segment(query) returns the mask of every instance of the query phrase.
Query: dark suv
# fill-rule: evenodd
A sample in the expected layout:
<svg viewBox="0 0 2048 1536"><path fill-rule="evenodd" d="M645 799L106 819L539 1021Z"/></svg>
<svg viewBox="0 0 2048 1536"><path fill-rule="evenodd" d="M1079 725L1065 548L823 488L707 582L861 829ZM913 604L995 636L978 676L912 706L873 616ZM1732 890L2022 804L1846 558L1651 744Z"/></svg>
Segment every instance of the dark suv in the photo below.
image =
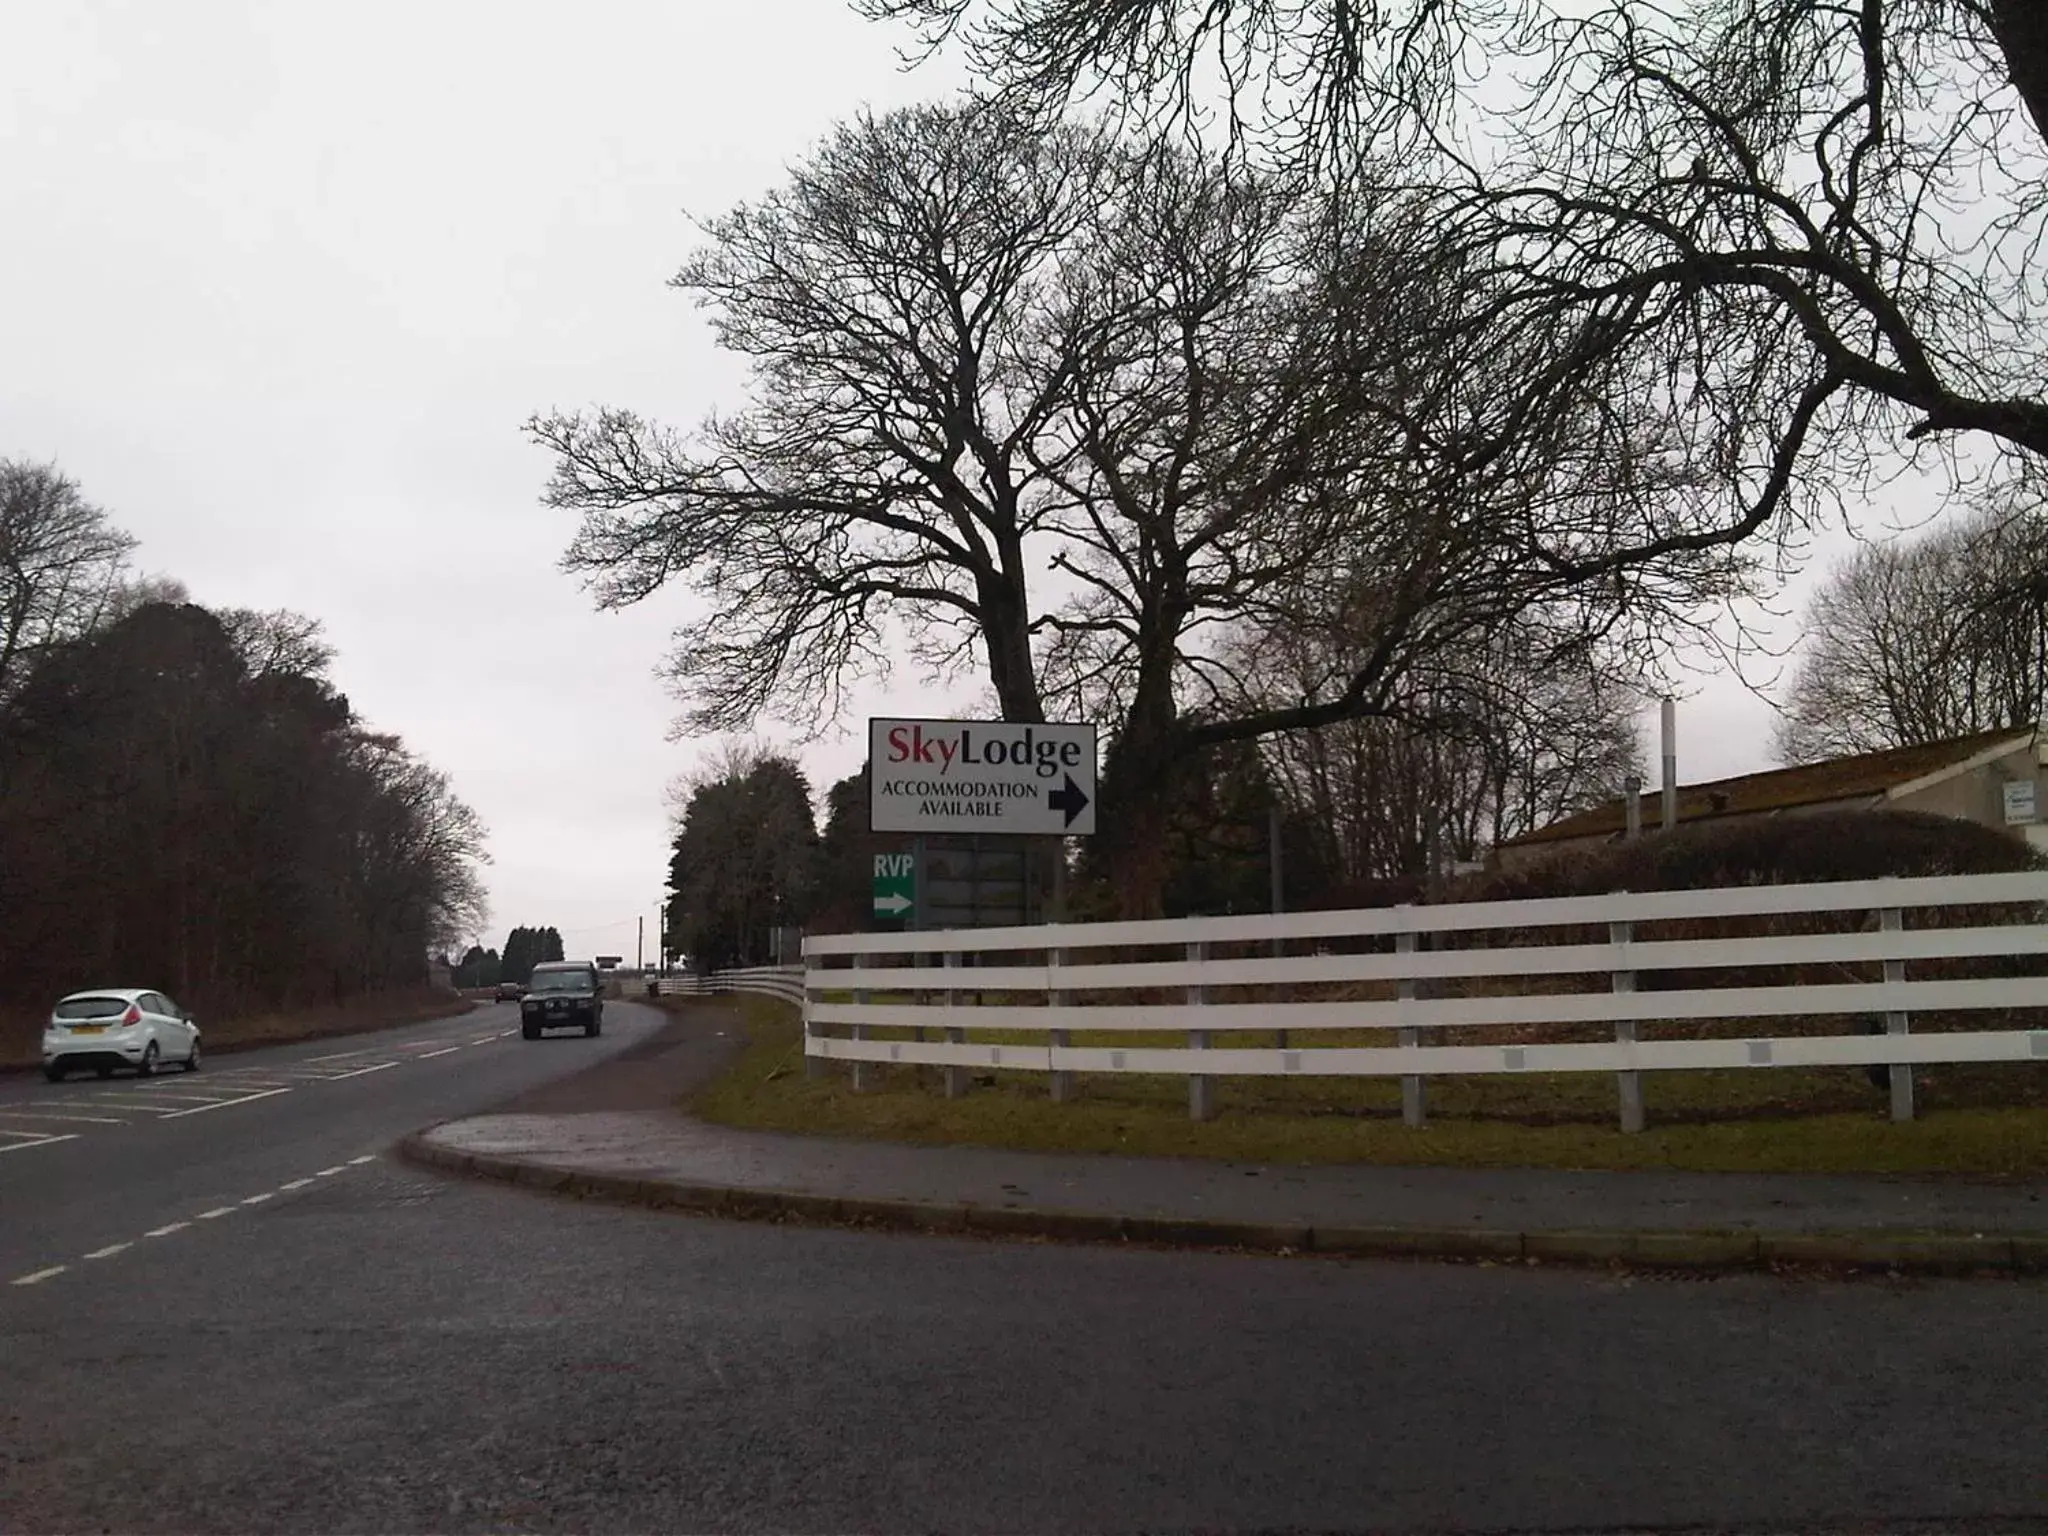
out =
<svg viewBox="0 0 2048 1536"><path fill-rule="evenodd" d="M539 1039L545 1029L580 1025L586 1036L597 1036L601 1030L604 1000L604 984L595 966L587 962L545 962L534 967L521 1004L523 1038Z"/></svg>

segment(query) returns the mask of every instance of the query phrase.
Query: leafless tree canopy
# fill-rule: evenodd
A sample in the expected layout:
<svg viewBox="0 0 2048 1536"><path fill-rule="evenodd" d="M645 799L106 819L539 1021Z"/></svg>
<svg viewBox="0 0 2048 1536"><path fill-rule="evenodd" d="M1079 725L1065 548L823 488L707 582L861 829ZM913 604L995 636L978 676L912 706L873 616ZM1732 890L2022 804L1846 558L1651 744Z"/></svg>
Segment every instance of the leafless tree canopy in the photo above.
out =
<svg viewBox="0 0 2048 1536"><path fill-rule="evenodd" d="M860 119L835 132L779 193L719 220L678 281L711 305L721 341L754 364L752 400L685 437L620 411L535 419L531 431L557 458L550 499L583 517L568 557L607 605L635 601L674 579L693 587L707 614L679 633L672 667L698 729L744 729L771 704L812 723L831 714L843 684L906 650L941 668L977 658L1007 718L1034 720L1053 707L1103 719L1115 741L1109 792L1135 845L1158 848L1156 785L1185 750L1381 712L1418 661L1493 632L1535 604L1584 636L1646 632L1748 575L1740 543L1760 514L1692 455L1653 393L1615 400L1612 375L1641 367L1579 315L1530 316L1491 330L1473 322L1502 303L1497 274L1443 237L1435 203L1354 176L1335 189L1258 175L1165 143L1121 144L1086 126L1044 133L971 103ZM1342 663L1284 697L1230 660L1263 635L1342 633Z"/></svg>
<svg viewBox="0 0 2048 1536"><path fill-rule="evenodd" d="M1812 600L1803 619L1806 638L1777 739L1779 755L1787 762L1803 762L2037 723L2048 706L2048 533L2038 509L2022 513L1991 505L1913 541L1865 545L1834 571Z"/></svg>
<svg viewBox="0 0 2048 1536"><path fill-rule="evenodd" d="M1300 835L1341 888L1358 890L1380 880L1439 875L1502 842L1622 793L1626 778L1642 768L1635 714L1640 701L1617 660L1580 641L1546 633L1540 615L1529 615L1485 640L1447 650L1414 669L1384 714L1271 736L1263 745L1267 770ZM1312 672L1330 664L1315 654L1327 640L1272 645L1258 670L1265 673Z"/></svg>
<svg viewBox="0 0 2048 1536"><path fill-rule="evenodd" d="M84 499L77 485L50 466L0 459L0 700L5 700L37 658L51 647L88 630L105 618L120 587L135 540L111 524L104 512Z"/></svg>
<svg viewBox="0 0 2048 1536"><path fill-rule="evenodd" d="M1873 451L1966 433L2028 456L2048 453L2042 333L2043 125L2048 123L2048 18L2035 0L1685 0L1658 7L1625 0L1118 0L862 0L869 14L913 20L935 46L957 40L1015 110L1107 99L1150 121L1226 100L1231 138L1312 171L1395 154L1415 179L1444 190L1457 238L1483 254L1503 283L1495 325L1558 327L1634 360L1634 389L1659 399L1696 461L1754 481L1749 497L1767 517L1804 482L1819 490L1859 475Z"/></svg>

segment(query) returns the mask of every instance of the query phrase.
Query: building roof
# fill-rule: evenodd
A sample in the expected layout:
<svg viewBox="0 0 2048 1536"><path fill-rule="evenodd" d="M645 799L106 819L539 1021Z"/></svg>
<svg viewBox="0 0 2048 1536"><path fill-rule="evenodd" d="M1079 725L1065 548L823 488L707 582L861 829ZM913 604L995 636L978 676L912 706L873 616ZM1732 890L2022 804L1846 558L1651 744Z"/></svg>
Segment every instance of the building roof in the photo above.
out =
<svg viewBox="0 0 2048 1536"><path fill-rule="evenodd" d="M1992 759L2033 740L2036 728L2024 726L1679 787L1677 794L1677 820L1682 823L1728 816L1750 815L1844 801L1874 801L1907 787L1918 788L1974 765L1975 759ZM1626 826L1626 801L1619 798L1505 842L1502 846L1522 846L1622 833ZM1662 792L1654 789L1638 797L1642 825L1647 829L1660 825Z"/></svg>

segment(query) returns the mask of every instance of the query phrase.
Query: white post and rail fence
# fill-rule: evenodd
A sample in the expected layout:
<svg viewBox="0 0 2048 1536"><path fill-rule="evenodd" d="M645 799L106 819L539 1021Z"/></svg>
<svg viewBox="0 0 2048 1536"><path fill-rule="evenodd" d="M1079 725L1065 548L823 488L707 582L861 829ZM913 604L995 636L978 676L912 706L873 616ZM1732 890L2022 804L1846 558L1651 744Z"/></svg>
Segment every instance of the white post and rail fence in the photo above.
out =
<svg viewBox="0 0 2048 1536"><path fill-rule="evenodd" d="M1643 1126L1642 1073L1709 1069L1888 1068L1893 1119L1913 1118L1913 1067L1939 1063L2048 1062L2048 871L1172 920L807 937L804 965L724 973L697 984L706 990L766 992L802 1007L805 1051L815 1072L846 1061L861 1088L877 1064L940 1066L948 1095L967 1092L974 1071L1045 1073L1053 1098L1071 1098L1078 1077L1101 1072L1185 1076L1191 1116L1208 1117L1218 1077L1399 1077L1406 1121L1424 1123L1429 1078L1579 1072L1613 1074L1623 1129Z"/></svg>

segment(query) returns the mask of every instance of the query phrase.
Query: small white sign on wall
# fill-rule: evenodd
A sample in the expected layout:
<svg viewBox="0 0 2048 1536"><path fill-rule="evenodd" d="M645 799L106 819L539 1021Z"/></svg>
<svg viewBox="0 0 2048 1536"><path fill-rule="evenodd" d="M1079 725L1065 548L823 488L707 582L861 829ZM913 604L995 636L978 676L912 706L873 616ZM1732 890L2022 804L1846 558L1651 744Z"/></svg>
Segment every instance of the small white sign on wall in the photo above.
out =
<svg viewBox="0 0 2048 1536"><path fill-rule="evenodd" d="M2007 825L2029 824L2038 821L2037 786L2033 779L2006 782L2002 787L2004 820Z"/></svg>

